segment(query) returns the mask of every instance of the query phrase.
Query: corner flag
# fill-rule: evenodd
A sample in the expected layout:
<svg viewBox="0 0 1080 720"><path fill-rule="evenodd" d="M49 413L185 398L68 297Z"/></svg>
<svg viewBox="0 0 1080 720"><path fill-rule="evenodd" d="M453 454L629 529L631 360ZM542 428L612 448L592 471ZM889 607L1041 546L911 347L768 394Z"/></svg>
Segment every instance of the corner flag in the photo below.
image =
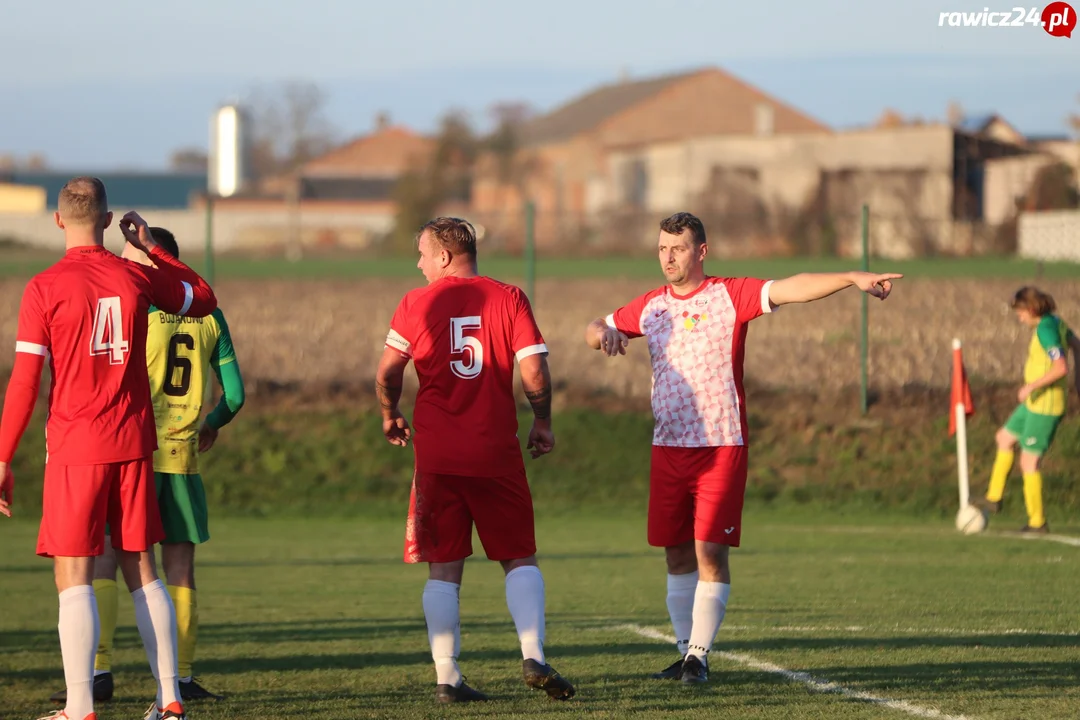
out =
<svg viewBox="0 0 1080 720"><path fill-rule="evenodd" d="M949 436L952 437L956 433L957 415L956 409L958 405L963 405L965 418L974 414L974 407L963 361L960 341L956 338L953 342L953 368L952 372L949 417Z"/></svg>

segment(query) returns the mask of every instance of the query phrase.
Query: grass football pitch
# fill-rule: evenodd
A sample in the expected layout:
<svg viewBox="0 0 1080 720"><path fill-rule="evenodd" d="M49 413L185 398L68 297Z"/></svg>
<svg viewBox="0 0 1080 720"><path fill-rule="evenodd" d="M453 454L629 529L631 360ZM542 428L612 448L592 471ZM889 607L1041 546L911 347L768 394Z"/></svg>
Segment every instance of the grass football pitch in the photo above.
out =
<svg viewBox="0 0 1080 720"><path fill-rule="evenodd" d="M645 544L643 508L560 515L540 510L537 531L547 588L548 658L578 688L577 698L556 704L521 683L521 660L498 566L476 557L467 564L462 594L462 668L470 684L490 694L491 703L446 708L433 704L434 679L420 600L426 569L401 563L403 507L349 519L221 519L212 524L213 539L197 555L201 627L195 673L209 688L228 694L224 702L189 705L191 719L212 718L660 717L795 718L1074 718L1080 703L1079 546L1067 537L1031 540L1003 534L1004 521L980 536L964 537L942 521L919 522L899 515L825 515L796 511L748 511L742 548L733 552L733 590L727 616L711 660L711 682L700 688L646 677L675 659L664 602L665 578L662 553ZM34 557L35 523L27 517L0 526L3 611L0 615L0 718L35 718L52 709L46 697L64 684L56 630L57 606L49 562ZM153 695L153 685L134 625L130 599L122 593L115 655L116 697L98 710L100 720L140 717ZM1063 526L1054 531L1076 537L1080 528Z"/></svg>

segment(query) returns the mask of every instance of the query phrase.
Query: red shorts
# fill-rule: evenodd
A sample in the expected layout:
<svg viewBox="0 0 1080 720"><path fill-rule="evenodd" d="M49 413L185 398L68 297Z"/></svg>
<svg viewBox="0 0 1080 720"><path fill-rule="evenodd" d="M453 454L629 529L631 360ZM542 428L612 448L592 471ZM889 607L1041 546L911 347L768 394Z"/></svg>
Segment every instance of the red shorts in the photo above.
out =
<svg viewBox="0 0 1080 720"><path fill-rule="evenodd" d="M113 548L135 552L145 551L165 538L159 512L152 457L118 463L79 466L46 463L44 476L43 511L36 554L46 557L87 557L103 554L106 522L110 527Z"/></svg>
<svg viewBox="0 0 1080 720"><path fill-rule="evenodd" d="M741 520L747 477L748 449L744 446L686 448L653 446L651 460L650 493L648 517L648 543L657 547L671 547L695 540L739 547L741 534Z"/></svg>
<svg viewBox="0 0 1080 720"><path fill-rule="evenodd" d="M473 477L415 472L406 531L404 559L407 563L445 563L464 559L472 555L472 528L474 523L488 559L496 561L505 561L528 557L536 553L532 499L526 476L523 469L519 474L503 477Z"/></svg>

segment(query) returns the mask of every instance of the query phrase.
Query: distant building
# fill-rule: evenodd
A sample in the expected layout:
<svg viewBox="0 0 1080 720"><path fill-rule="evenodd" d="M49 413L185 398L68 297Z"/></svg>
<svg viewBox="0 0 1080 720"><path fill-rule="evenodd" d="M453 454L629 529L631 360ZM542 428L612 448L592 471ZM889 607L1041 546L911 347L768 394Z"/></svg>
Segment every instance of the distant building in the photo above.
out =
<svg viewBox="0 0 1080 720"><path fill-rule="evenodd" d="M88 175L100 178L106 186L110 207L115 210L182 209L189 207L192 197L205 192L207 187L207 173L87 172L44 170L10 170L0 172L0 182L16 186L38 187L44 190L46 199L46 209L55 210L60 190L69 179L81 175Z"/></svg>
<svg viewBox="0 0 1080 720"><path fill-rule="evenodd" d="M508 180L500 169L500 162L489 156L480 164L473 182L471 209L493 229L518 225L526 194L536 205L538 234L542 240L569 234L587 222L587 218L612 204L609 156L614 151L627 152L657 144L689 141L695 138L724 136L760 138L798 134L832 132L827 126L795 108L720 69L712 67L636 81L624 80L593 90L522 126L519 161L529 168L526 178Z"/></svg>

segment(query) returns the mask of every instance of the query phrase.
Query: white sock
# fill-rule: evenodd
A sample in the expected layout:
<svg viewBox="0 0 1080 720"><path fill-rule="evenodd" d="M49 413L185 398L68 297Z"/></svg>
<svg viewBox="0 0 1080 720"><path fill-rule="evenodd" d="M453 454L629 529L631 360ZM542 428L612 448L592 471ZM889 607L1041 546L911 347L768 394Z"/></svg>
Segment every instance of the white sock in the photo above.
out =
<svg viewBox="0 0 1080 720"><path fill-rule="evenodd" d="M695 593L698 583L699 574L696 570L691 573L678 575L667 574L667 593L666 602L676 639L677 649L680 656L685 656L689 645L693 620L694 601Z"/></svg>
<svg viewBox="0 0 1080 720"><path fill-rule="evenodd" d="M59 594L59 610L58 627L67 693L65 713L72 720L82 720L88 715L94 712L92 686L94 671L94 661L99 640L100 631L95 594L91 585L81 585L69 588Z"/></svg>
<svg viewBox="0 0 1080 720"><path fill-rule="evenodd" d="M175 702L179 702L177 632L175 609L164 583L160 579L132 592L136 621L153 675L158 682L157 707L163 709Z"/></svg>
<svg viewBox="0 0 1080 720"><path fill-rule="evenodd" d="M688 654L696 656L704 662L723 621L730 592L730 584L714 582L699 582L695 594L693 610L693 623Z"/></svg>
<svg viewBox="0 0 1080 720"><path fill-rule="evenodd" d="M535 566L523 566L515 569L506 575L505 584L507 605L514 622L522 648L523 659L532 659L542 665L546 664L543 648L545 633L545 586L541 571Z"/></svg>
<svg viewBox="0 0 1080 720"><path fill-rule="evenodd" d="M459 584L428 579L423 592L423 605L430 645L437 675L437 683L458 686L463 680L457 661L460 650L460 639Z"/></svg>
<svg viewBox="0 0 1080 720"><path fill-rule="evenodd" d="M94 676L95 678L101 675L110 674L111 674L111 670L95 670L94 672Z"/></svg>

